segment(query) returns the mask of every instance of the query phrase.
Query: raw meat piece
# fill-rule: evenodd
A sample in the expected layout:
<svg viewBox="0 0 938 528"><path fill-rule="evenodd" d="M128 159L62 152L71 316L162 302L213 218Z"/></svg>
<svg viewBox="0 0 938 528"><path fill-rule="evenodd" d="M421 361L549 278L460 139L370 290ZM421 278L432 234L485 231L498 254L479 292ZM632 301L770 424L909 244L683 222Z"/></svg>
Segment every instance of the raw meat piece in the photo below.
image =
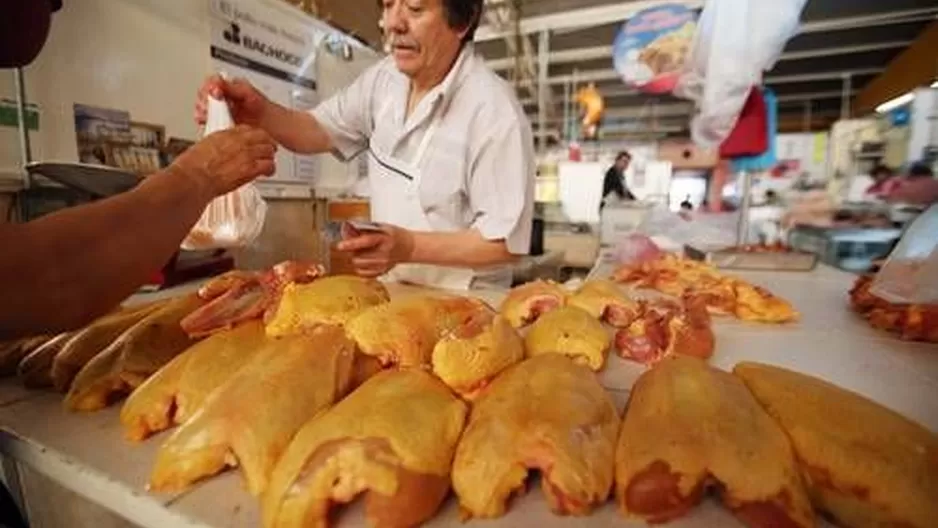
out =
<svg viewBox="0 0 938 528"><path fill-rule="evenodd" d="M615 346L620 356L646 365L653 365L664 358L674 354L688 355L708 360L714 353L715 339L706 305L700 298L690 298L682 302L663 301L643 302L640 316L628 327L618 331L615 337Z"/></svg>
<svg viewBox="0 0 938 528"><path fill-rule="evenodd" d="M51 372L53 360L63 347L75 334L74 332L65 332L54 337L25 357L19 364L17 374L26 388L47 388L52 386Z"/></svg>
<svg viewBox="0 0 938 528"><path fill-rule="evenodd" d="M592 316L618 328L624 328L631 324L639 314L641 307L639 302L624 295L616 283L606 280L589 280L569 299L569 305L582 309Z"/></svg>
<svg viewBox="0 0 938 528"><path fill-rule="evenodd" d="M597 372L604 367L611 340L609 333L601 324L588 313L578 308L568 306L550 312L543 316L534 324L525 337L525 349L528 357L546 354L560 354L568 357L576 363L587 366Z"/></svg>
<svg viewBox="0 0 938 528"><path fill-rule="evenodd" d="M54 336L48 335L29 337L6 342L0 345L0 377L5 377L14 375L17 371L19 363L28 355L44 344Z"/></svg>
<svg viewBox="0 0 938 528"><path fill-rule="evenodd" d="M300 430L277 465L263 499L264 526L268 528L329 527L329 510L333 504L347 503L364 493L368 520L375 528L391 528L417 526L431 517L440 507L450 487L449 477L453 455L464 425L467 407L438 380L428 373L417 370L381 372L328 411L313 419Z"/></svg>
<svg viewBox="0 0 938 528"><path fill-rule="evenodd" d="M489 326L479 329L467 329L462 334L445 337L435 345L432 357L432 368L434 373L459 395L468 400L474 400L495 376L508 367L524 359L524 344L522 339L504 317L497 315Z"/></svg>
<svg viewBox="0 0 938 528"><path fill-rule="evenodd" d="M351 318L366 308L388 302L390 298L386 289L379 281L351 276L341 275L323 278L307 284L290 283L285 286L277 308L272 311L272 315L267 323L267 331L270 336L277 337L291 334L323 324L343 325Z"/></svg>
<svg viewBox="0 0 938 528"><path fill-rule="evenodd" d="M536 280L516 287L510 290L501 305L499 311L516 328L521 328L536 321L543 314L566 305L569 292L561 286L551 281Z"/></svg>
<svg viewBox="0 0 938 528"><path fill-rule="evenodd" d="M529 470L540 470L542 488L552 511L560 515L586 515L607 500L613 484L613 462L619 420L613 400L589 370L557 355L547 355L529 359L501 373L474 404L466 430L458 446L453 466L453 485L463 509L470 516L480 518L495 518L504 515L511 494L523 489Z"/></svg>
<svg viewBox="0 0 938 528"><path fill-rule="evenodd" d="M700 359L684 356L671 356L645 372L634 385L619 438L616 454L616 500L622 514L652 523L666 522L683 516L698 504L707 488L716 486L726 507L751 528L813 527L815 523L809 500L803 487L790 443L781 428L765 413L740 380L731 374L711 367Z"/></svg>

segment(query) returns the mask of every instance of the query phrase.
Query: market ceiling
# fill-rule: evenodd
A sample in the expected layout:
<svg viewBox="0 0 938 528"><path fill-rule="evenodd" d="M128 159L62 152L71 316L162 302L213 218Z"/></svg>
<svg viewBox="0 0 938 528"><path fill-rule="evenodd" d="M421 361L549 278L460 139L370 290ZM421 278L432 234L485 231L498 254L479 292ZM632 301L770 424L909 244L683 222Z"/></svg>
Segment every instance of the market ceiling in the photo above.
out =
<svg viewBox="0 0 938 528"><path fill-rule="evenodd" d="M520 98L537 130L539 98L543 93L546 113L545 130L556 136L562 123L564 94L568 81L594 82L606 99L608 132L618 129L624 133L652 128L664 134L680 134L687 126L692 108L688 103L670 96L652 96L640 94L624 85L612 67L611 49L614 38L623 21L642 9L665 3L678 3L697 8L703 7L703 0L486 0L488 10L477 36L477 49L500 74L516 82ZM938 4L933 0L809 0L802 15L802 31L789 42L781 59L765 77L767 83L779 96L779 120L783 129L825 128L850 108L844 108L845 78L849 78L849 92L852 97L885 70L890 61L911 44L938 15ZM542 75L537 66L541 49L549 66ZM537 87L541 80L546 88L541 92Z"/></svg>

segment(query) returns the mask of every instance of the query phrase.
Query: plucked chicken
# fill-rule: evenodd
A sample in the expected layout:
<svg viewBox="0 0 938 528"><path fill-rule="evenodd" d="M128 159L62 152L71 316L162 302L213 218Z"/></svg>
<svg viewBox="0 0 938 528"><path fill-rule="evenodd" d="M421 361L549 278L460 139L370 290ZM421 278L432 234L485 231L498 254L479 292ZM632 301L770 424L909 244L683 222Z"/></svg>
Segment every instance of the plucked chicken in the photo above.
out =
<svg viewBox="0 0 938 528"><path fill-rule="evenodd" d="M750 528L813 527L814 519L809 500L802 484L792 448L784 432L759 405L740 380L731 374L710 367L701 359L674 355L644 373L633 387L616 451L616 500L622 514L652 523L666 522L683 516L699 502L707 488L716 485L725 506Z"/></svg>
<svg viewBox="0 0 938 528"><path fill-rule="evenodd" d="M397 365L405 367L430 366L433 349L439 340L465 326L474 327L490 323L496 313L487 305L478 299L456 296L414 295L369 308L347 322L345 327L348 335L356 341L362 353L378 358L382 365Z"/></svg>
<svg viewBox="0 0 938 528"><path fill-rule="evenodd" d="M194 345L174 359L135 390L124 404L120 418L127 440L140 441L151 435L187 421L202 404L210 393L233 376L265 347L274 345L265 335L263 321L250 321L232 329L217 333Z"/></svg>
<svg viewBox="0 0 938 528"><path fill-rule="evenodd" d="M198 480L219 473L229 466L237 465L241 467L249 492L256 496L264 491L276 463L297 431L316 414L329 407L347 392L351 380L355 346L339 327L325 326L306 333L269 341L248 363L226 382L211 393L189 419L174 432L160 448L150 480L150 489L154 491L178 491L186 488Z"/></svg>
<svg viewBox="0 0 938 528"><path fill-rule="evenodd" d="M495 518L504 515L509 498L524 487L529 470L540 470L543 491L553 512L562 515L586 515L607 499L613 484L613 463L619 420L614 403L589 370L557 355L547 355L529 359L501 373L474 404L466 430L458 446L453 466L453 485L463 510L474 518Z"/></svg>
<svg viewBox="0 0 938 528"><path fill-rule="evenodd" d="M919 528L934 527L938 516L938 436L920 425L866 398L816 378L777 367L747 362L736 365L734 372L746 385L755 397L788 434L816 508L830 515L841 525L856 528L904 527Z"/></svg>
<svg viewBox="0 0 938 528"><path fill-rule="evenodd" d="M514 328L521 328L536 321L542 315L555 309L565 306L570 293L560 285L551 281L537 280L515 287L510 290L501 305L499 311L510 323Z"/></svg>
<svg viewBox="0 0 938 528"><path fill-rule="evenodd" d="M621 357L647 365L653 365L665 358L674 354L688 355L708 360L714 353L715 339L708 310L704 302L696 298L691 298L681 302L662 300L642 303L639 316L626 328L619 330L615 337L616 350Z"/></svg>
<svg viewBox="0 0 938 528"><path fill-rule="evenodd" d="M592 316L605 322L614 327L624 328L631 324L639 315L641 307L639 302L624 295L617 284L608 280L589 280L569 299L569 305L582 309Z"/></svg>
<svg viewBox="0 0 938 528"><path fill-rule="evenodd" d="M105 408L117 398L129 393L171 360L195 343L197 339L190 338L181 328L180 321L205 303L195 295L187 295L173 300L145 317L124 332L83 367L76 376L65 399L66 407L76 411L95 411Z"/></svg>
<svg viewBox="0 0 938 528"><path fill-rule="evenodd" d="M5 377L15 375L19 365L23 358L24 358L50 340L54 336L48 335L41 335L27 338L23 338L5 342L0 345L0 376Z"/></svg>
<svg viewBox="0 0 938 528"><path fill-rule="evenodd" d="M25 387L37 389L52 387L52 365L55 357L74 336L76 332L65 332L54 337L25 357L20 363L17 370L17 375L22 381Z"/></svg>
<svg viewBox="0 0 938 528"><path fill-rule="evenodd" d="M522 338L503 316L497 315L489 325L481 328L466 327L453 335L445 337L435 345L432 357L432 368L434 373L455 392L467 400L474 400L496 375L508 367L524 359L524 344Z"/></svg>
<svg viewBox="0 0 938 528"><path fill-rule="evenodd" d="M450 487L450 472L454 451L463 429L467 407L438 380L428 373L417 370L381 372L325 413L313 419L300 430L277 465L263 499L264 527L269 528L324 528L330 526L329 513L332 505L352 502L359 494L364 494L368 520L374 528L399 528L416 526L430 518L440 507Z"/></svg>
<svg viewBox="0 0 938 528"><path fill-rule="evenodd" d="M540 317L530 329L525 337L525 348L528 357L546 354L559 354L568 357L576 363L584 365L595 371L599 371L604 367L611 340L609 333L602 324L585 311L575 307L568 306L550 312Z"/></svg>
<svg viewBox="0 0 938 528"><path fill-rule="evenodd" d="M267 323L268 336L277 337L292 334L324 324L343 325L352 317L366 308L388 302L390 298L386 288L378 281L354 276L340 275L322 278L307 284L290 283L285 286L278 306L274 309Z"/></svg>

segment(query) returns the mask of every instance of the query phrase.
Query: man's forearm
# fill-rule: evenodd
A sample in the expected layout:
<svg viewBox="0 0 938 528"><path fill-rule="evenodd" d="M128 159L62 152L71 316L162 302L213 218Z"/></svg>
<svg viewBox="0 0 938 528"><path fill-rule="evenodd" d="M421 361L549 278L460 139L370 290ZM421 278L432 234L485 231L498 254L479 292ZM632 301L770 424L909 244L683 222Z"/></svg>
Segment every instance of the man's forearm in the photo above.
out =
<svg viewBox="0 0 938 528"><path fill-rule="evenodd" d="M417 263L447 266L454 266L475 268L510 263L517 260L517 256L510 253L507 248L504 240L486 240L475 228L457 232L413 232L413 251L410 261Z"/></svg>
<svg viewBox="0 0 938 528"><path fill-rule="evenodd" d="M6 301L0 305L0 339L24 334L65 330L77 327L110 310L135 291L152 273L157 271L166 263L210 200L211 192L200 187L184 173L169 170L150 176L134 190L99 202L62 211L26 224L0 226L0 283Z"/></svg>
<svg viewBox="0 0 938 528"><path fill-rule="evenodd" d="M332 146L330 137L311 114L286 108L275 103L271 103L258 125L265 130L280 144L293 152L303 154L313 154L329 152Z"/></svg>

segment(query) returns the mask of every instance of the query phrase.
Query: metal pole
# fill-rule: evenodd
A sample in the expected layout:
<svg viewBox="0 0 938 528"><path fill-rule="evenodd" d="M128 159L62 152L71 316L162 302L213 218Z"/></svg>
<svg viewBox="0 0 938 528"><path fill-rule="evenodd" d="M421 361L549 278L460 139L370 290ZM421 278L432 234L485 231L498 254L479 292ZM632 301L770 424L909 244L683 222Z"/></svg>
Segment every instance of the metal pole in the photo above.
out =
<svg viewBox="0 0 938 528"><path fill-rule="evenodd" d="M547 143L547 132L546 128L547 114L547 90L551 89L548 83L549 49L549 34L548 30L542 30L539 35L538 48L538 79L537 84L538 88L537 93L538 112L539 146L541 155L546 151Z"/></svg>
<svg viewBox="0 0 938 528"><path fill-rule="evenodd" d="M569 80L564 83L563 119L563 139L567 141L571 140L571 107L570 109L571 101L571 84Z"/></svg>
<svg viewBox="0 0 938 528"><path fill-rule="evenodd" d="M804 132L810 132L812 128L812 122L813 118L812 111L812 103L810 99L804 102L804 122L803 126Z"/></svg>
<svg viewBox="0 0 938 528"><path fill-rule="evenodd" d="M740 183L742 187L742 197L739 209L739 217L737 227L736 245L740 246L747 243L749 226L749 215L751 204L751 174L747 171L743 171L738 174L737 179Z"/></svg>
<svg viewBox="0 0 938 528"><path fill-rule="evenodd" d="M841 119L850 119L850 98L852 91L852 76L847 72L843 77L841 104Z"/></svg>
<svg viewBox="0 0 938 528"><path fill-rule="evenodd" d="M25 166L32 161L32 157L29 131L27 121L27 112L26 107L27 103L24 77L22 68L16 68L13 72L16 97L17 113L21 160L23 167L24 179L24 183L27 188L30 186L30 179L28 174L25 170Z"/></svg>

